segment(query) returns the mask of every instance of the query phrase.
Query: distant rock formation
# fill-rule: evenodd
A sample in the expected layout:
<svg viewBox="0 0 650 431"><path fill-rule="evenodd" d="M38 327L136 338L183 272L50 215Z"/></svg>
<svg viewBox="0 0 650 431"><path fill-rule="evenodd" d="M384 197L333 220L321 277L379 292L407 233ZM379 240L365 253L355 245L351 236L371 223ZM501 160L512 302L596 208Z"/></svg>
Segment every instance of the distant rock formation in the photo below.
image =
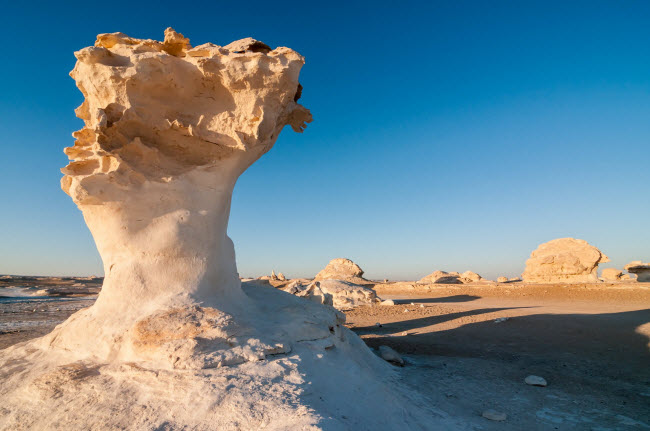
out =
<svg viewBox="0 0 650 431"><path fill-rule="evenodd" d="M604 268L601 273L601 277L603 280L610 281L619 281L621 280L623 276L623 272L621 270L614 268Z"/></svg>
<svg viewBox="0 0 650 431"><path fill-rule="evenodd" d="M632 274L636 274L638 282L650 282L650 263L644 263L641 261L634 261L624 266L625 270Z"/></svg>
<svg viewBox="0 0 650 431"><path fill-rule="evenodd" d="M575 283L598 282L597 270L600 263L609 262L609 258L595 247L580 239L568 238L561 238L542 244L533 252L527 261L525 270L522 277L525 282L540 283Z"/></svg>
<svg viewBox="0 0 650 431"><path fill-rule="evenodd" d="M338 279L327 279L309 283L305 283L298 281L292 281L288 286L283 289L286 292L324 304L331 305L340 310L346 310L365 305L377 305L382 302L374 290L361 285Z"/></svg>
<svg viewBox="0 0 650 431"><path fill-rule="evenodd" d="M362 278L364 272L357 264L350 260L345 258L336 258L331 260L327 266L316 275L314 279L315 281L331 279L354 281L368 281Z"/></svg>
<svg viewBox="0 0 650 431"><path fill-rule="evenodd" d="M466 271L462 274L457 272L449 272L437 270L419 280L418 283L443 284L460 284L477 282L486 281L483 277L476 273L471 271Z"/></svg>

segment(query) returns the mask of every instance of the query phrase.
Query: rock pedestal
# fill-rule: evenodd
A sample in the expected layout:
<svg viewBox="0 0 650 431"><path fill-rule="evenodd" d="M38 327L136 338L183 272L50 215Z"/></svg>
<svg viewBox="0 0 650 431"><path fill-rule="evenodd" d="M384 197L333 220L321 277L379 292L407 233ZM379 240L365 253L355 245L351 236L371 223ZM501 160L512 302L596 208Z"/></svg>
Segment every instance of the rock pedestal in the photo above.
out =
<svg viewBox="0 0 650 431"><path fill-rule="evenodd" d="M650 282L650 263L644 263L641 261L632 261L623 268L631 274L637 274L637 282Z"/></svg>
<svg viewBox="0 0 650 431"><path fill-rule="evenodd" d="M425 410L413 406L407 393L393 388L394 371L372 353L356 335L343 326L344 316L335 309L251 282L242 286L237 273L233 243L226 234L233 188L239 175L273 146L285 124L300 132L311 119L309 111L297 103L302 91L297 78L305 59L290 48L273 48L249 38L222 47L208 43L192 48L187 37L167 28L163 42L130 38L122 33L100 34L94 46L75 52L78 61L71 74L86 99L75 113L85 122L74 146L65 150L72 161L63 171L62 186L81 210L104 263L105 281L95 305L76 313L47 336L5 349L0 358L0 429L321 429L371 428L418 429L433 423ZM450 428L439 415L440 429Z"/></svg>

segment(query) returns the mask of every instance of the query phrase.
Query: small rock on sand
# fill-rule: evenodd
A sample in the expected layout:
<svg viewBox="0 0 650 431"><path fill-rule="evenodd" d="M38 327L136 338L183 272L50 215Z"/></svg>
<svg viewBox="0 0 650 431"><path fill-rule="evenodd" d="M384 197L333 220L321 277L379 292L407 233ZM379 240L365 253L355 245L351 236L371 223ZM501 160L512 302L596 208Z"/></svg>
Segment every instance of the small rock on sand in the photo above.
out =
<svg viewBox="0 0 650 431"><path fill-rule="evenodd" d="M507 415L505 413L496 411L491 409L490 409L483 411L482 416L485 418L494 421L504 421L507 419Z"/></svg>
<svg viewBox="0 0 650 431"><path fill-rule="evenodd" d="M543 387L547 386L547 383L545 379L539 376L531 375L529 375L529 376L525 378L525 383L532 386L538 386Z"/></svg>
<svg viewBox="0 0 650 431"><path fill-rule="evenodd" d="M389 299L381 302L380 305L385 306L391 306L395 305L394 301Z"/></svg>
<svg viewBox="0 0 650 431"><path fill-rule="evenodd" d="M400 365L404 365L404 361L398 353L394 350L388 346L383 345L378 348L380 356L385 360L392 363Z"/></svg>

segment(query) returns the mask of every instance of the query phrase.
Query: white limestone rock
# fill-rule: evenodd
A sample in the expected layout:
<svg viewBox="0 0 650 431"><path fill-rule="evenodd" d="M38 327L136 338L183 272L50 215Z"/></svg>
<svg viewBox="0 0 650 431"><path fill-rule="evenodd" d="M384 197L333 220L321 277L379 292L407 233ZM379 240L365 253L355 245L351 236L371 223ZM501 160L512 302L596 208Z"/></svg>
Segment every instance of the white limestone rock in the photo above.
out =
<svg viewBox="0 0 650 431"><path fill-rule="evenodd" d="M374 429L450 428L443 417L433 419L396 385L394 371L367 348L360 338L343 326L342 314L333 308L283 293L258 280L241 284L237 271L233 244L226 234L233 188L239 175L272 147L285 124L301 133L312 115L297 102L302 89L297 80L305 59L287 47L273 49L251 38L220 47L211 43L192 48L187 37L167 28L163 42L131 38L121 33L99 35L95 45L76 52L77 62L71 74L86 99L75 112L85 122L74 146L64 150L72 160L63 172L62 186L81 210L104 263L105 281L95 305L77 312L44 337L9 347L0 354L0 393L3 399L0 429L194 429L346 429L350 422Z"/></svg>
<svg viewBox="0 0 650 431"><path fill-rule="evenodd" d="M621 270L614 268L607 268L602 270L601 274L601 278L606 281L619 281L621 280L623 276L623 272Z"/></svg>
<svg viewBox="0 0 650 431"><path fill-rule="evenodd" d="M635 274L637 276L636 280L639 282L650 282L650 263L644 263L641 261L633 261L626 265L625 265L624 269L631 274Z"/></svg>
<svg viewBox="0 0 650 431"><path fill-rule="evenodd" d="M581 283L598 281L597 270L599 264L609 262L609 258L596 248L583 240L570 238L561 238L542 244L534 251L526 263L526 267L522 277L525 282L540 283Z"/></svg>
<svg viewBox="0 0 650 431"><path fill-rule="evenodd" d="M340 310L349 310L364 305L376 305L382 302L375 291L365 286L356 284L342 280L327 280L315 281L307 284L296 281L292 282L283 290L294 295L308 297L316 296L325 295L328 299L322 303L332 306Z"/></svg>
<svg viewBox="0 0 650 431"><path fill-rule="evenodd" d="M547 381L543 378L539 376L534 375L530 375L525 378L525 383L532 386L546 387L547 385Z"/></svg>
<svg viewBox="0 0 650 431"><path fill-rule="evenodd" d="M482 417L494 421L504 421L507 419L507 415L505 413L497 411L492 409L489 409L484 411L483 410Z"/></svg>
<svg viewBox="0 0 650 431"><path fill-rule="evenodd" d="M404 361L400 355L396 351L390 347L385 345L381 345L378 349L381 358L389 362L402 366L404 365Z"/></svg>
<svg viewBox="0 0 650 431"><path fill-rule="evenodd" d="M501 276L497 278L497 282L502 283L508 282L508 278L504 276Z"/></svg>
<svg viewBox="0 0 650 431"><path fill-rule="evenodd" d="M481 282L486 281L483 277L476 273L471 271L466 271L462 274L457 272L448 272L437 270L419 280L418 283L448 284L461 284Z"/></svg>
<svg viewBox="0 0 650 431"><path fill-rule="evenodd" d="M362 278L364 272L357 264L350 260L345 258L337 258L330 261L327 266L316 275L314 279L315 281L331 279L358 282L364 282L368 281Z"/></svg>

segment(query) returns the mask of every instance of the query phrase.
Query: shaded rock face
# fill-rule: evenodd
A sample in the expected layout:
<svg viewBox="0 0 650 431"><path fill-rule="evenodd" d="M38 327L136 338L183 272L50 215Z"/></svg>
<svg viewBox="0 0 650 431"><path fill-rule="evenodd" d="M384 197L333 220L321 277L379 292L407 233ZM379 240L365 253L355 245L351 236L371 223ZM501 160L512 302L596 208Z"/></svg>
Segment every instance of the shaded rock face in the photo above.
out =
<svg viewBox="0 0 650 431"><path fill-rule="evenodd" d="M615 268L607 268L602 270L601 274L601 278L604 280L609 281L618 281L622 280L623 275L622 271Z"/></svg>
<svg viewBox="0 0 650 431"><path fill-rule="evenodd" d="M632 261L623 268L631 274L636 274L638 282L650 282L650 263L644 263L641 261Z"/></svg>
<svg viewBox="0 0 650 431"><path fill-rule="evenodd" d="M457 272L447 272L438 270L424 277L417 282L422 283L445 284L460 284L486 281L483 277L476 273L471 271L466 271L462 274Z"/></svg>
<svg viewBox="0 0 650 431"><path fill-rule="evenodd" d="M609 258L593 246L583 240L571 238L560 238L540 245L531 255L527 262L522 278L525 282L550 283L573 283L598 282L597 270L600 263L609 262Z"/></svg>
<svg viewBox="0 0 650 431"><path fill-rule="evenodd" d="M345 258L337 258L330 261L328 265L315 276L314 280L324 280L328 279L349 280L362 279L363 271L357 264L350 260Z"/></svg>
<svg viewBox="0 0 650 431"><path fill-rule="evenodd" d="M381 300L373 289L367 287L342 280L327 280L315 281L311 283L304 283L297 281L292 282L282 290L286 292L299 296L324 304L330 305L339 310L346 310L361 306L368 306L380 304Z"/></svg>

